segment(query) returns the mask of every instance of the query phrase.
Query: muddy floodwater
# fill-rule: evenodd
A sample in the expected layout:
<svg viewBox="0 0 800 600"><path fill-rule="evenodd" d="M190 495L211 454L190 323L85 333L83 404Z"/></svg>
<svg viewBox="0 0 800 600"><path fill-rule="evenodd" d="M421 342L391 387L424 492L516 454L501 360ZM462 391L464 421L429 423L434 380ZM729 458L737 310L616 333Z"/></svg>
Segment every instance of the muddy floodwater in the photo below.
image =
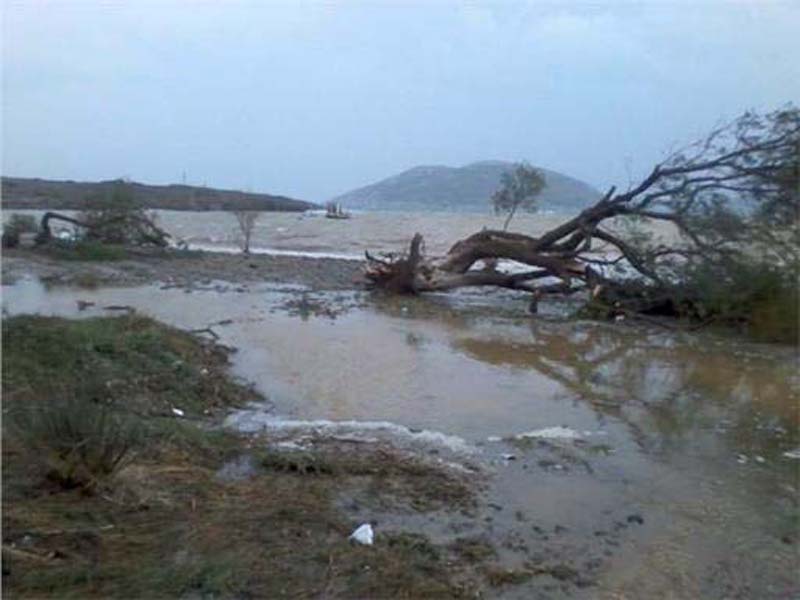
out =
<svg viewBox="0 0 800 600"><path fill-rule="evenodd" d="M405 249L416 232L422 233L426 241L426 250L431 254L444 254L453 243L484 228L502 229L505 216L491 213L487 201L487 210L481 213L417 212L392 213L372 212L355 213L349 220L326 219L322 210L304 213L266 212L256 221L252 235L251 247L253 252L302 253L310 255L362 259L366 250L377 252L395 252ZM192 248L216 251L239 252L239 234L234 216L228 211L180 211L156 210L155 214L159 225L173 236L174 240L183 240ZM565 215L524 213L515 216L510 229L537 236L563 222ZM43 210L14 210L9 212L28 214L40 219ZM662 236L671 236L669 227L660 224L653 232ZM68 230L72 227L56 224L55 231ZM60 211L65 214L75 216L75 211Z"/></svg>
<svg viewBox="0 0 800 600"><path fill-rule="evenodd" d="M568 559L591 577L592 587L572 587L555 596L634 598L797 598L800 594L798 567L800 381L794 348L750 343L717 333L680 333L621 322L608 324L569 320L558 307L546 308L539 318L524 317L524 302L510 297L468 293L412 299L379 299L355 292L311 293L296 287L236 287L216 283L191 291L154 286L113 289L47 288L31 278L3 288L4 314L35 313L77 317L116 314L107 308L126 306L183 329L211 329L221 342L239 350L232 356L234 373L257 387L270 403L238 415L249 426L313 420L397 423L407 432L440 432L448 451L467 453L490 473L485 494L489 510L479 518L438 524L435 516L405 525L422 527L432 536L484 534L499 546L503 562L512 567L543 553ZM503 589L507 597L534 598L525 586Z"/></svg>

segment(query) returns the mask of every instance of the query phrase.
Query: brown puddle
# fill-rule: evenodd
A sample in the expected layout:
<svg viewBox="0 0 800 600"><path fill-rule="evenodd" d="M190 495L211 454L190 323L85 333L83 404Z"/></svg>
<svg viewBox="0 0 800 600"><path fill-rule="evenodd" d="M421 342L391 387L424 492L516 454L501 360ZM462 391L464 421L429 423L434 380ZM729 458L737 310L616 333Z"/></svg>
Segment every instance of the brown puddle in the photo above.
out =
<svg viewBox="0 0 800 600"><path fill-rule="evenodd" d="M557 318L520 318L523 305L506 298L514 310L496 312L485 295L379 300L351 294L307 294L292 288L252 288L243 292L163 290L156 287L88 290L50 289L30 280L3 288L3 307L10 314L29 312L74 316L114 314L102 307L122 304L184 329L201 329L211 325L222 343L236 347L233 370L269 398L277 415L298 419L385 421L462 437L476 446L495 472L487 496L491 508L479 519L424 525L442 537L486 535L502 548L502 560L511 567L536 560L539 553L561 558L592 578L593 587L557 589L563 595L593 597L622 592L630 597L789 597L797 594L799 461L783 454L800 446L797 356L792 348L754 344L715 334L678 334L631 325L569 321ZM510 439L521 433L561 426L575 433L579 439ZM509 597L530 597L530 589L502 588ZM79 311L78 299L95 304Z"/></svg>

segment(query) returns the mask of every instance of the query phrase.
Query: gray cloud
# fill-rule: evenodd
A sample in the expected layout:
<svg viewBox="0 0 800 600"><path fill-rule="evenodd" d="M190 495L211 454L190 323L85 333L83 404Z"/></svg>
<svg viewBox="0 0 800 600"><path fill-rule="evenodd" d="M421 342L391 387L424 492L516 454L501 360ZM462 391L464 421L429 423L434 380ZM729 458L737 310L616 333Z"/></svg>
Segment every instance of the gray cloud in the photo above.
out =
<svg viewBox="0 0 800 600"><path fill-rule="evenodd" d="M263 190L319 200L419 163L458 164L489 158L521 159L576 175L600 187L627 183L628 173L640 174L672 144L686 141L747 108L770 108L800 98L799 4L774 2L452 3L357 3L186 2L166 0L123 4L105 2L5 3L3 18L3 172L7 174L82 179L128 176L150 182L178 181L185 170L193 182Z"/></svg>

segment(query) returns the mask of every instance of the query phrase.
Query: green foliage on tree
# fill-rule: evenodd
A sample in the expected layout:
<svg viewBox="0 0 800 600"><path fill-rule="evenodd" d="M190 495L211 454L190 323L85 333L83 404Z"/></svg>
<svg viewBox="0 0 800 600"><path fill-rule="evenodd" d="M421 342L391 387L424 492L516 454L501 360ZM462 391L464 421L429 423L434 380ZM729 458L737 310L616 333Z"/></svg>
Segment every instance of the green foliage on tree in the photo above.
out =
<svg viewBox="0 0 800 600"><path fill-rule="evenodd" d="M517 210L522 209L532 212L536 210L536 200L546 184L543 174L523 161L515 166L514 170L502 174L500 188L492 195L491 201L496 214L507 213L503 229L505 231Z"/></svg>

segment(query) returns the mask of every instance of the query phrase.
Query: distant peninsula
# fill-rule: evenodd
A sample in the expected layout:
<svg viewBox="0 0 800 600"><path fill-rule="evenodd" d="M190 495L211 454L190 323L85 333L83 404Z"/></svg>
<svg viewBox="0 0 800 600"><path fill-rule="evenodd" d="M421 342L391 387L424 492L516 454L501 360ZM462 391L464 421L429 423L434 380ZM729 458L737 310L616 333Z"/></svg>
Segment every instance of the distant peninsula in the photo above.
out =
<svg viewBox="0 0 800 600"><path fill-rule="evenodd" d="M8 177L2 176L2 208L7 209L36 209L77 210L86 209L108 197L116 186L123 184L135 203L143 208L194 211L219 210L223 211L244 210L299 212L320 207L316 204L283 196L178 184L166 185L150 185L137 182L114 180L95 182L62 181L31 178Z"/></svg>

